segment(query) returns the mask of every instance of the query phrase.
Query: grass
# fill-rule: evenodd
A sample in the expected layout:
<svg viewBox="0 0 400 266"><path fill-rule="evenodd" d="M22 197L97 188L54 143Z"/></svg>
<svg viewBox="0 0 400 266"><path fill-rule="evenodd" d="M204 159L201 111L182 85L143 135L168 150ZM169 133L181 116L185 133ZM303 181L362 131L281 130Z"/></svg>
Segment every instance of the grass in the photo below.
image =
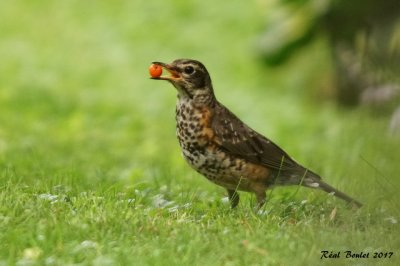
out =
<svg viewBox="0 0 400 266"><path fill-rule="evenodd" d="M257 61L253 47L257 34L264 28L262 5L240 1L213 4L212 9L206 1L183 2L97 1L2 1L0 8L0 265L290 265L335 264L399 265L399 205L400 139L386 133L389 118L362 108L342 109L325 98L322 102L313 88L324 87L329 79L329 67L325 62L328 55L322 40L314 44L282 68L266 69ZM211 184L188 167L181 157L174 133L174 113L175 91L170 85L148 79L147 67L152 60L169 61L180 57L196 58L204 62L212 74L217 96L244 120L282 146L299 161L324 176L326 181L362 201L366 206L356 211L348 208L343 202L321 192L295 187L275 189L269 192L269 200L262 214L252 211L255 200L252 195L241 193L242 201L237 210L230 210L223 189ZM320 259L321 250L337 251L372 252L395 252L391 259Z"/></svg>

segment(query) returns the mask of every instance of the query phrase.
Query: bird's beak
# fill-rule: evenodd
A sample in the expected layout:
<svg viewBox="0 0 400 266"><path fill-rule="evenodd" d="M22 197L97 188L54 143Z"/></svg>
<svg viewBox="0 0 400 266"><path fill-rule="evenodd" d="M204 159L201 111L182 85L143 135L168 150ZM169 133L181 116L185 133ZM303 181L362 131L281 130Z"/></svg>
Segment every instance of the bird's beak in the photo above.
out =
<svg viewBox="0 0 400 266"><path fill-rule="evenodd" d="M152 62L152 64L158 65L162 67L168 71L170 75L171 76L150 77L152 78L150 79L163 80L173 81L181 79L181 76L177 70L173 67L171 65L160 62Z"/></svg>

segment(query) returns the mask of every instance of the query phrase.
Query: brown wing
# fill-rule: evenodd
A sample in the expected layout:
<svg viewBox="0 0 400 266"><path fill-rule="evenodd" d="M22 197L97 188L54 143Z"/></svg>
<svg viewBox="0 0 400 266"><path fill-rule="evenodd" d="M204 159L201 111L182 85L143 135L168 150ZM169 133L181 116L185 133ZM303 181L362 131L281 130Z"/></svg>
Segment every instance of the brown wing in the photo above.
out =
<svg viewBox="0 0 400 266"><path fill-rule="evenodd" d="M262 165L269 168L285 171L290 170L299 170L299 165L283 150L271 141L255 131L246 125L225 107L220 104L216 106L211 125L216 137L216 142L219 144L221 148L234 155L253 163Z"/></svg>

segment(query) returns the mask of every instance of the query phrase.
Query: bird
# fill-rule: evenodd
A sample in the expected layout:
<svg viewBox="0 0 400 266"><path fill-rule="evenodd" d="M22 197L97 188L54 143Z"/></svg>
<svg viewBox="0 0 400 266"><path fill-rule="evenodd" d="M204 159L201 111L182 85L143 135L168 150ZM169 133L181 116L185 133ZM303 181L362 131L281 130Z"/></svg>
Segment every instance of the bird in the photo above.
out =
<svg viewBox="0 0 400 266"><path fill-rule="evenodd" d="M232 210L239 204L239 191L254 193L256 198L256 208L261 209L266 201L266 191L276 186L297 185L324 191L344 200L356 207L362 207L361 203L339 190L324 182L320 176L297 162L276 144L241 121L237 116L216 99L210 75L205 66L199 61L191 59L176 59L172 63L152 62L152 64L167 70L168 75L154 76L150 79L168 81L177 89L176 116L176 133L183 156L187 162L192 168L212 182L226 189Z"/></svg>

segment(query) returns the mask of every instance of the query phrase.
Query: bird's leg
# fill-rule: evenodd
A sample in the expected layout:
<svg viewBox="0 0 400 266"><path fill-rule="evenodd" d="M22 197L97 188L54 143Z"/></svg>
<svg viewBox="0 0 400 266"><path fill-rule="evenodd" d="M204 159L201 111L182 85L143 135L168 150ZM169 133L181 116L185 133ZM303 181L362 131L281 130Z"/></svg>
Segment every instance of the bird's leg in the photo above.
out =
<svg viewBox="0 0 400 266"><path fill-rule="evenodd" d="M265 203L266 199L266 193L264 189L263 191L259 191L254 194L256 194L257 204L257 210L260 210Z"/></svg>
<svg viewBox="0 0 400 266"><path fill-rule="evenodd" d="M231 207L232 209L236 207L238 205L239 201L239 195L236 190L227 189L228 193L228 196L231 203Z"/></svg>

